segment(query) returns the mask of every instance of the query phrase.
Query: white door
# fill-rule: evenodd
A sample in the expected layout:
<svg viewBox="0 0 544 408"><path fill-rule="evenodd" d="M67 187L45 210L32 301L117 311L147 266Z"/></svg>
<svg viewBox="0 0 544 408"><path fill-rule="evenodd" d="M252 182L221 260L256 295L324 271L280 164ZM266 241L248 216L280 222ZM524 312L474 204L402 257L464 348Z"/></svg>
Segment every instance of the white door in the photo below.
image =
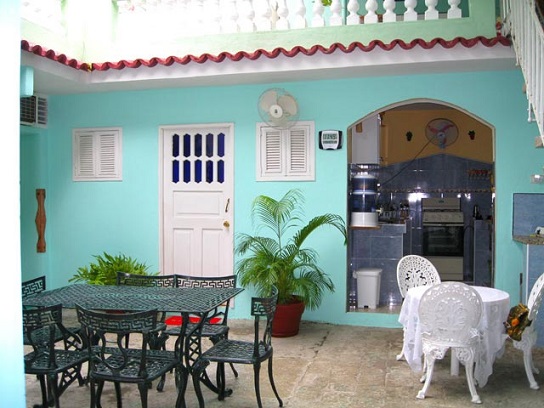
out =
<svg viewBox="0 0 544 408"><path fill-rule="evenodd" d="M163 274L171 274L175 273L196 276L221 276L233 274L233 124L203 124L195 125L165 126L160 128L162 179L162 262L161 269Z"/></svg>

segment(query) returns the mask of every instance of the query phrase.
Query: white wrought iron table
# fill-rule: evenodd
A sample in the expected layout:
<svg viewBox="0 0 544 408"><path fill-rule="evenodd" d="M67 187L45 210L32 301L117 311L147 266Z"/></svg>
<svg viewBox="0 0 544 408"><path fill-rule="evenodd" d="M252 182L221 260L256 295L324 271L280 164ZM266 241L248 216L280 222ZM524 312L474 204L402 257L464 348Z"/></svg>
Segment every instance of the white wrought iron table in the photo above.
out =
<svg viewBox="0 0 544 408"><path fill-rule="evenodd" d="M474 286L482 298L483 304L483 312L479 327L482 334L482 340L476 359L474 377L479 387L484 387L493 371L493 364L496 358L502 356L504 349L504 344L507 337L503 323L507 318L510 308L509 293L494 288ZM430 286L421 286L408 290L399 315L399 322L403 325L404 331L403 349L401 353L413 371L422 371L422 350L421 329L418 315L419 303L423 294ZM452 358L452 375L458 375L458 361Z"/></svg>

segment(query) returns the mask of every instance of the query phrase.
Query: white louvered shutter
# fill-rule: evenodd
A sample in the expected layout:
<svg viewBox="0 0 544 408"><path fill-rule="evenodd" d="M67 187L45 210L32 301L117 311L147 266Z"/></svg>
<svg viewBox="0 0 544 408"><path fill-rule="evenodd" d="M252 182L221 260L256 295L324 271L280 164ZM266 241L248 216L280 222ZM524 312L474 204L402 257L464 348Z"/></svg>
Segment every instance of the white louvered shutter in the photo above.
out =
<svg viewBox="0 0 544 408"><path fill-rule="evenodd" d="M287 155L289 162L288 173L293 175L297 174L302 175L306 175L308 171L308 164L307 156L308 154L307 135L304 128L293 128L288 134L288 147L289 151Z"/></svg>
<svg viewBox="0 0 544 408"><path fill-rule="evenodd" d="M298 122L289 129L280 129L271 127L264 123L257 124L257 144L256 177L258 181L304 181L315 180L314 162L315 158L314 139L315 135L313 122Z"/></svg>
<svg viewBox="0 0 544 408"><path fill-rule="evenodd" d="M263 128L261 132L261 142L264 149L261 150L262 165L263 169L262 175L266 175L281 174L283 169L281 131L273 128Z"/></svg>
<svg viewBox="0 0 544 408"><path fill-rule="evenodd" d="M122 162L121 157L122 136L120 128L110 128L106 129L75 129L73 132L73 181L117 181L122 180Z"/></svg>

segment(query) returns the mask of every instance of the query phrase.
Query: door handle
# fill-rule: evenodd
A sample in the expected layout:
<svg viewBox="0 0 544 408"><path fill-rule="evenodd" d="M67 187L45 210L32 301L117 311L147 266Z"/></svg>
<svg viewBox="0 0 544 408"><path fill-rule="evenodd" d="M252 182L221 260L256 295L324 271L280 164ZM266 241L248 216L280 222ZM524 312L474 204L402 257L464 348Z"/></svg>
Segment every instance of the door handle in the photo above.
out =
<svg viewBox="0 0 544 408"><path fill-rule="evenodd" d="M230 198L228 198L226 204L225 209L225 213L227 213L229 208L230 202Z"/></svg>
<svg viewBox="0 0 544 408"><path fill-rule="evenodd" d="M225 228L229 228L230 227L230 223L226 220L223 222L223 225Z"/></svg>

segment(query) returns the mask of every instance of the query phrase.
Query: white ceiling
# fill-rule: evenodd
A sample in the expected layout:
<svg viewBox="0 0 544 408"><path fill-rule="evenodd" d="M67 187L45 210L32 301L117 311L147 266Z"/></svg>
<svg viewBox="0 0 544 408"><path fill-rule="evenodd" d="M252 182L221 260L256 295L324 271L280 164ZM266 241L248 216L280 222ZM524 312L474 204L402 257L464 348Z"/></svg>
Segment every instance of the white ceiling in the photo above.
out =
<svg viewBox="0 0 544 408"><path fill-rule="evenodd" d="M489 47L478 44L469 49L459 44L449 49L437 46L431 49L423 49L416 47L410 50L403 50L398 47L388 51L378 48L370 52L356 51L348 54L338 50L331 54L319 54L308 56L302 54L292 57L281 55L273 59L265 57L255 60L234 61L227 59L220 63L210 61L203 63L191 62L185 65L175 64L168 66L158 65L152 68L145 67L89 72L77 70L54 61L25 51L22 52L21 64L34 67L34 92L50 95L186 87L213 86L266 83L377 76L422 74L448 72L463 72L520 69L516 65L515 55L511 47L500 45Z"/></svg>

